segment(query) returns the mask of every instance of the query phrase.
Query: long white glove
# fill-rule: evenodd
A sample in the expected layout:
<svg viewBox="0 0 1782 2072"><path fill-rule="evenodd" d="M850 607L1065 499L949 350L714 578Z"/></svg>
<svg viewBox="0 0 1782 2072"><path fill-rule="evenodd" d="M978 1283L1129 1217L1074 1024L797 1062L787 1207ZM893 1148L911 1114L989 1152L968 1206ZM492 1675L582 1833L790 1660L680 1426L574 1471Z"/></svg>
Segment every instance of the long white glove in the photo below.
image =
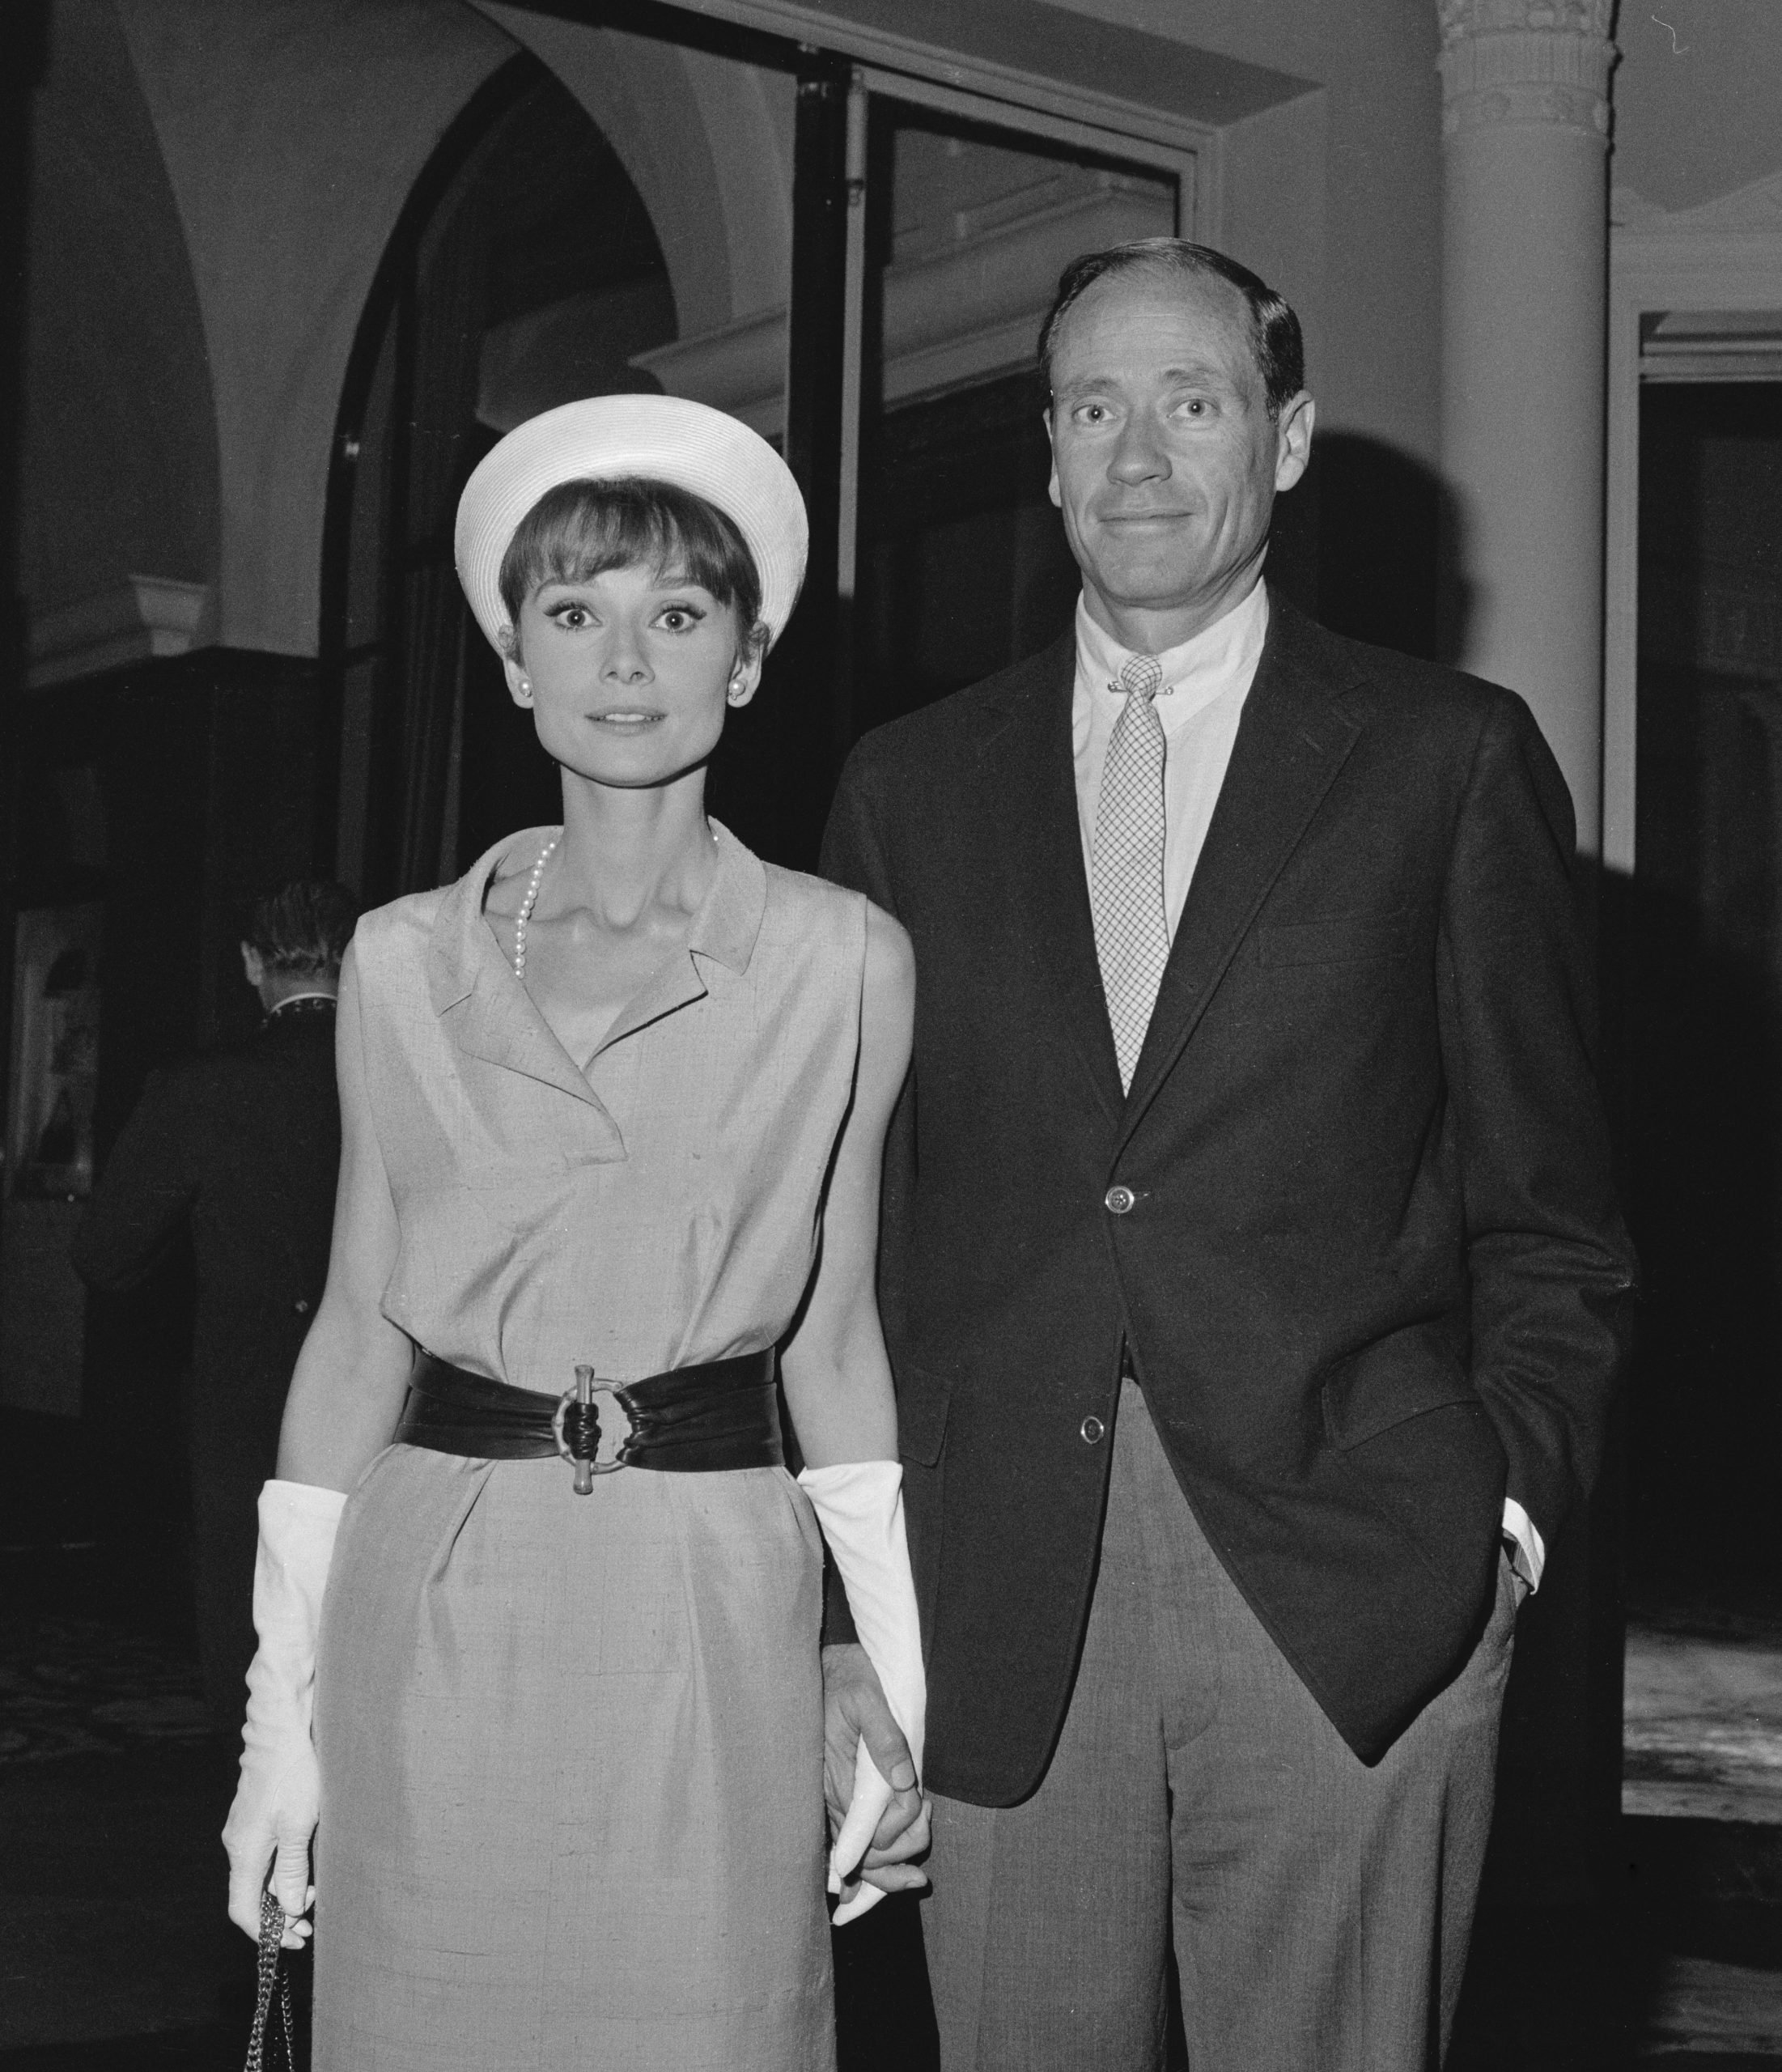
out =
<svg viewBox="0 0 1782 2072"><path fill-rule="evenodd" d="M309 1926L301 1920L313 1896L308 1875L310 1844L320 1813L319 1773L311 1734L315 1663L321 1603L345 1495L331 1488L274 1480L265 1484L258 1501L259 1537L254 1582L253 1616L259 1645L248 1675L248 1700L238 1788L222 1834L231 1865L228 1914L252 1938L260 1936L261 1893L271 1862L273 1891L287 1918L284 1947L299 1947Z"/></svg>
<svg viewBox="0 0 1782 2072"><path fill-rule="evenodd" d="M907 1550L899 1463L880 1460L804 1469L798 1480L810 1499L846 1590L855 1628L919 1773L923 1751L926 1690L916 1601ZM830 1854L829 1890L838 1892L845 1877L857 1867L894 1792L872 1761L863 1735L858 1743L855 1779L849 1809ZM833 1917L838 1926L866 1912L884 1896L877 1887L864 1884Z"/></svg>

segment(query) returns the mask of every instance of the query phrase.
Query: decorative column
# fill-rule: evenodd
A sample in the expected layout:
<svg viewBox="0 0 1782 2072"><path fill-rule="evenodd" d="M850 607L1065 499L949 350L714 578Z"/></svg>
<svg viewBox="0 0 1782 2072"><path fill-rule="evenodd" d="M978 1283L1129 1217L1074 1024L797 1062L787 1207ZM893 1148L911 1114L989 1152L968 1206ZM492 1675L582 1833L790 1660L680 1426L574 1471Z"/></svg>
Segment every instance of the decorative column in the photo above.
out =
<svg viewBox="0 0 1782 2072"><path fill-rule="evenodd" d="M1601 852L1605 308L1607 264L1606 153L1613 0L1438 0L1444 100L1442 452L1445 475L1458 505L1455 540L1460 665L1517 690L1529 701L1568 780L1576 808L1581 853Z"/></svg>

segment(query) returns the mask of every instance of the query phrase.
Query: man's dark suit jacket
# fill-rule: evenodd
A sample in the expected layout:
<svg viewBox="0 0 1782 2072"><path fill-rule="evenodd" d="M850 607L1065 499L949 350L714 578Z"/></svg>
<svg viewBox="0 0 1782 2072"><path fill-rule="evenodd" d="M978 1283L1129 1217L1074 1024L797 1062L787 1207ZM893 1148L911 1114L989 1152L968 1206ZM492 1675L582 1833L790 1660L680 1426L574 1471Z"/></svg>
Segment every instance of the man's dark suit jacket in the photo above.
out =
<svg viewBox="0 0 1782 2072"><path fill-rule="evenodd" d="M1492 686L1328 635L1279 598L1131 1089L1123 1099L1096 957L1071 754L1073 640L863 738L845 769L825 843L825 870L895 914L914 937L919 993L912 1076L888 1145L881 1299L897 1384L912 1548L930 1665L927 1781L945 1794L986 1805L1017 1802L1040 1781L1063 1719L1093 1580L1124 1340L1183 1490L1220 1560L1322 1707L1362 1760L1375 1761L1467 1657L1491 1606L1506 1489L1553 1544L1570 1502L1593 1476L1629 1314L1633 1260L1617 1210L1585 1035L1587 981L1573 931L1572 807L1562 778L1522 702Z"/></svg>
<svg viewBox="0 0 1782 2072"><path fill-rule="evenodd" d="M158 1267L189 1218L197 1279L189 1425L200 1633L208 1696L221 1722L238 1725L254 1641L251 1611L259 1488L274 1471L280 1420L294 1364L325 1282L340 1144L332 1010L298 1008L273 1017L246 1044L208 1055L152 1078L112 1153L74 1246L74 1265L90 1286L112 1293L135 1287Z"/></svg>

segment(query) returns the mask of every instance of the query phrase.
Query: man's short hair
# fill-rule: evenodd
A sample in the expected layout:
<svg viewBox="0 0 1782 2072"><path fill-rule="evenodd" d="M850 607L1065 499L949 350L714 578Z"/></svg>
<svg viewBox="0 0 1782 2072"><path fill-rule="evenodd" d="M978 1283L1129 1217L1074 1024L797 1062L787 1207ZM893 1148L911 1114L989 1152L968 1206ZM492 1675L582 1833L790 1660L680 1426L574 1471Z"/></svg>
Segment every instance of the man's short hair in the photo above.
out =
<svg viewBox="0 0 1782 2072"><path fill-rule="evenodd" d="M328 880L294 880L256 902L245 937L270 974L295 978L337 974L360 911L358 901L346 888Z"/></svg>
<svg viewBox="0 0 1782 2072"><path fill-rule="evenodd" d="M1284 299L1251 271L1214 248L1172 237L1156 236L1127 242L1076 257L1064 270L1038 339L1038 360L1049 396L1051 385L1051 365L1060 323L1074 304L1097 280L1132 271L1216 276L1239 290L1249 310L1254 350L1270 418L1277 418L1283 405L1304 388L1304 347L1299 319Z"/></svg>

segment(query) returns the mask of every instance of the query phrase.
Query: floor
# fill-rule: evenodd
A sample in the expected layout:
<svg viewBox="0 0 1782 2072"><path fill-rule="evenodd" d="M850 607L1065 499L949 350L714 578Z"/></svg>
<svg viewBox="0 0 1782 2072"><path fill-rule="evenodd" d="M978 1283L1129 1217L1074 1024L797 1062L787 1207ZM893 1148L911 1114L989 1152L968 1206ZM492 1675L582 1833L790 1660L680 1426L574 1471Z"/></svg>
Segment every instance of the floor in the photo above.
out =
<svg viewBox="0 0 1782 2072"><path fill-rule="evenodd" d="M1626 1659L1623 1809L1628 1831L1671 1844L1644 1868L1648 1886L1670 1875L1695 1897L1691 1919L1677 1921L1664 1948L1653 1953L1648 2012L1639 2043L1641 2054L1659 2063L1782 2064L1782 1617L1734 1608L1704 1608L1646 1607L1630 1623Z"/></svg>
<svg viewBox="0 0 1782 2072"><path fill-rule="evenodd" d="M126 1590L105 1590L89 1549L32 1563L62 1586L11 1590L0 1555L0 2072L132 2072L170 2066L208 2072L240 2066L251 2000L252 1951L220 1917L224 1865L217 1836L232 1782L232 1751L209 1734L187 1653ZM1782 1624L1742 1613L1646 1612L1630 1631L1626 1684L1625 1890L1614 1914L1482 1920L1450 2072L1596 2072L1598 2067L1782 2067ZM927 2054L916 2043L891 2048L911 1966L914 1924L887 1906L872 1938L853 1934L843 1971L844 2072L891 2065L913 2072ZM107 1619L87 1608L110 1598L119 1609Z"/></svg>
<svg viewBox="0 0 1782 2072"><path fill-rule="evenodd" d="M1624 1813L1640 1817L1684 1817L1782 1827L1782 1620L1733 1608L1709 1611L1697 1607L1644 1610L1629 1628L1624 1703Z"/></svg>

